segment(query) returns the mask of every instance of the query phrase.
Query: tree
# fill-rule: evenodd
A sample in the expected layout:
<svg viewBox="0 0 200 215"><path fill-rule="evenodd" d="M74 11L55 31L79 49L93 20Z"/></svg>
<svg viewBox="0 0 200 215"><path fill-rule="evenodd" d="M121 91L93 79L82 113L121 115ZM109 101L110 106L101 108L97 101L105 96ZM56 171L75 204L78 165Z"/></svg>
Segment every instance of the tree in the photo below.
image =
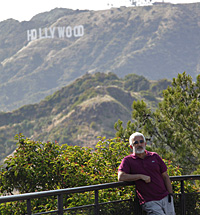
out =
<svg viewBox="0 0 200 215"><path fill-rule="evenodd" d="M132 91L138 92L144 90L149 90L150 86L150 82L145 78L143 76L139 76L135 74L129 74L125 76L124 81L124 89L131 91Z"/></svg>
<svg viewBox="0 0 200 215"><path fill-rule="evenodd" d="M193 82L191 77L184 72L183 74L179 74L178 77L173 79L172 85L163 91L163 99L159 104L158 108L154 111L147 107L147 104L142 100L133 102L133 113L132 111L133 122L129 121L124 129L120 120L115 124L115 128L117 131L116 135L126 140L133 131L141 131L150 139L153 144L153 147L157 149L161 155L169 159L173 160L182 167L185 173L190 173L195 170L200 162L199 152L200 154L200 75L197 76L196 82Z"/></svg>
<svg viewBox="0 0 200 215"><path fill-rule="evenodd" d="M124 156L128 155L131 151L127 143L122 141L118 138L110 139L100 138L94 150L90 148L75 146L64 145L60 146L59 143L34 141L24 137L22 134L16 136L18 141L17 146L18 146L13 155L6 158L4 162L4 166L0 168L0 191L1 195L13 194L17 191L23 193L48 190L83 186L104 183L117 182L117 170L120 163ZM130 186L125 187L99 191L99 201L104 202L116 200L120 200L129 199L135 196L135 190ZM94 192L90 192L86 193L80 193L67 195L64 199L64 205L70 208L71 207L95 203L94 202ZM56 197L40 199L31 200L31 204L35 214L49 210L55 210L57 203ZM0 204L0 214L5 215L10 214L14 211L18 214L26 214L26 202L10 202L12 203ZM169 175L181 175L181 170L177 167L171 169L171 162L166 161L167 166L169 166ZM177 186L177 192L180 186Z"/></svg>

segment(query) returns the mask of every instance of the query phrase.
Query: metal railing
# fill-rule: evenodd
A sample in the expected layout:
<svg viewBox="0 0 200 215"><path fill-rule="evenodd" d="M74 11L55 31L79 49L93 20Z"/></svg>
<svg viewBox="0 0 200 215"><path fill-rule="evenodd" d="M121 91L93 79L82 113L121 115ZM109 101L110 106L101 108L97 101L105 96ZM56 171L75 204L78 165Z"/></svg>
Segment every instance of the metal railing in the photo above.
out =
<svg viewBox="0 0 200 215"><path fill-rule="evenodd" d="M67 214L76 214L71 211L75 211L90 208L88 213L84 213L87 214L99 215L112 214L131 214L138 215L143 214L138 202L131 199L121 200L112 202L100 203L99 200L99 191L104 189L122 187L134 185L134 182L114 182L110 183L96 185L84 186L80 187L63 189L48 191L37 192L7 196L0 197L0 204L9 202L22 201L22 200L26 201L27 215L33 215L31 205L31 200L43 197L57 196L57 210L43 212L39 213L35 213L35 215L44 214L56 214L60 215ZM194 215L200 214L200 193L186 193L185 190L184 181L191 180L200 180L200 175L186 175L182 176L174 176L170 177L171 181L180 181L181 186L181 190L180 194L174 195L175 209L177 215L184 215L189 214ZM64 208L63 199L63 195L68 194L81 193L88 192L90 191L94 191L95 198L94 199L94 204L81 206L72 208ZM122 201L125 207L129 207L129 212L125 212L123 213L118 210L113 213L112 212L108 213L102 212L105 205L112 204L114 205ZM192 207L194 207L194 201L195 203L195 210L188 208L188 204L189 199L191 200L192 195L192 203L193 203ZM124 209L120 206L123 211L127 211ZM81 212L77 214L81 214Z"/></svg>

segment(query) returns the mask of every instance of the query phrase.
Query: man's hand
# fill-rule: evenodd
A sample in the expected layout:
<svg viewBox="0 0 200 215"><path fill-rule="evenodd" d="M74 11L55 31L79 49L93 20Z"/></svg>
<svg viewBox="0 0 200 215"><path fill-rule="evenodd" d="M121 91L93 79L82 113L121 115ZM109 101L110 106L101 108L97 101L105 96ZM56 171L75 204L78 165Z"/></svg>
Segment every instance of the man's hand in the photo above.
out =
<svg viewBox="0 0 200 215"><path fill-rule="evenodd" d="M150 176L145 175L141 175L141 179L145 181L145 183L150 183L151 181L151 180Z"/></svg>

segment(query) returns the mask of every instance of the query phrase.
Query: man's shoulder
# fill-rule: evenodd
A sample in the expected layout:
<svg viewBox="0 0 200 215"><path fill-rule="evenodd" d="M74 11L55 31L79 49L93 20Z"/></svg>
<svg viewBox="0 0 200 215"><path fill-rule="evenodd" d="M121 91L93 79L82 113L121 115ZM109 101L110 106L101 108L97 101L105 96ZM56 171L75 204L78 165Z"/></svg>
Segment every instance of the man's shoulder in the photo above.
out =
<svg viewBox="0 0 200 215"><path fill-rule="evenodd" d="M124 159L130 159L136 156L133 155L135 154L131 154L126 156L125 155Z"/></svg>
<svg viewBox="0 0 200 215"><path fill-rule="evenodd" d="M146 151L148 157L149 156L159 156L156 152Z"/></svg>
<svg viewBox="0 0 200 215"><path fill-rule="evenodd" d="M133 160L136 160L138 158L133 154L132 154L125 156L123 159L123 161L128 161L129 162Z"/></svg>

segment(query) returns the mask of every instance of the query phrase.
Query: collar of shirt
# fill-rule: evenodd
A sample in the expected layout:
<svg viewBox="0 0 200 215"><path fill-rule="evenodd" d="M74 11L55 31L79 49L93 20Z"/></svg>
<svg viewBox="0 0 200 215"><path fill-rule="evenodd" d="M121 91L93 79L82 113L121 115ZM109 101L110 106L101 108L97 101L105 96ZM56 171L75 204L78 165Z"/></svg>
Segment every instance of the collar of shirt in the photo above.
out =
<svg viewBox="0 0 200 215"><path fill-rule="evenodd" d="M152 152L150 152L146 150L145 149L146 157L153 155L152 154ZM135 154L134 152L132 155L133 160L134 159L142 159L140 158L136 155Z"/></svg>

